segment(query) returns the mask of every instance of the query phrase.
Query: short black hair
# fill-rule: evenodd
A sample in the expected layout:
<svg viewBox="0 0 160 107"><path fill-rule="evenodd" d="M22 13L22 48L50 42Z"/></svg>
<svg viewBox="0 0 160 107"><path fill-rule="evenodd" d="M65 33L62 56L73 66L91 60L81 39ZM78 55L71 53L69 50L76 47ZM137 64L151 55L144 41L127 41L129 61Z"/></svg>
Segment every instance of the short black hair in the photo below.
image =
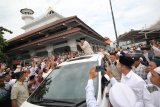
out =
<svg viewBox="0 0 160 107"><path fill-rule="evenodd" d="M132 64L133 66L134 61L131 57L121 56L120 55L119 61L120 63L128 67L129 68L131 68Z"/></svg>
<svg viewBox="0 0 160 107"><path fill-rule="evenodd" d="M81 40L85 40L85 38L83 37L81 38L79 39Z"/></svg>
<svg viewBox="0 0 160 107"><path fill-rule="evenodd" d="M33 80L35 77L35 75L31 75L29 78L29 80Z"/></svg>
<svg viewBox="0 0 160 107"><path fill-rule="evenodd" d="M24 74L25 73L21 71L16 73L15 74L16 79L20 79Z"/></svg>
<svg viewBox="0 0 160 107"><path fill-rule="evenodd" d="M116 56L116 53L115 52L111 52L110 55L112 55Z"/></svg>
<svg viewBox="0 0 160 107"><path fill-rule="evenodd" d="M76 40L76 42L80 42L80 40Z"/></svg>
<svg viewBox="0 0 160 107"><path fill-rule="evenodd" d="M3 75L6 76L10 74L8 72Z"/></svg>
<svg viewBox="0 0 160 107"><path fill-rule="evenodd" d="M134 57L132 58L135 62L136 61L140 60L140 57Z"/></svg>

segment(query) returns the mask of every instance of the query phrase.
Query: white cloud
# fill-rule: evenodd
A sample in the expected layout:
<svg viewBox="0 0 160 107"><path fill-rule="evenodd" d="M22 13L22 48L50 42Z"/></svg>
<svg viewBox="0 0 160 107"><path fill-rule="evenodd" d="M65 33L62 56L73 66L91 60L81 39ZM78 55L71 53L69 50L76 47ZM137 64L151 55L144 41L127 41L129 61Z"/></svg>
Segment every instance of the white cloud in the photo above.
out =
<svg viewBox="0 0 160 107"><path fill-rule="evenodd" d="M0 21L1 25L15 32L11 35L7 35L5 38L9 39L20 34L24 31L20 29L24 24L24 23L21 18L20 9L27 7L33 9L35 12L34 17L37 17L43 15L46 11L49 6L52 6L54 10L62 15L67 17L76 15L87 24L96 31L103 36L108 36L113 40L115 40L115 36L113 26L111 14L110 9L109 0L1 0L0 8ZM160 1L158 0L112 0L112 4L116 22L118 35L119 34L121 34L132 29L140 29L145 26L145 23L149 28L149 25L153 24L155 22L160 18L160 14L158 13Z"/></svg>

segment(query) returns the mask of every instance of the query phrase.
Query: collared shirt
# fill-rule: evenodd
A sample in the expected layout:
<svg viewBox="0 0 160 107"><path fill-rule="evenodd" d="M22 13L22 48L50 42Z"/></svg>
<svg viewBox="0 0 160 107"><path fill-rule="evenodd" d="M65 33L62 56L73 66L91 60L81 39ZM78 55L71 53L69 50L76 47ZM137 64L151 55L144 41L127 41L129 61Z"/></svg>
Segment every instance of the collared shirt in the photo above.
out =
<svg viewBox="0 0 160 107"><path fill-rule="evenodd" d="M121 82L127 85L132 88L136 95L138 99L141 99L143 95L142 96L142 92L143 88L146 84L144 80L142 80L142 78L136 74L131 70L127 75L122 74Z"/></svg>
<svg viewBox="0 0 160 107"><path fill-rule="evenodd" d="M26 84L18 81L13 85L11 92L11 100L15 99L17 103L17 107L20 107L21 105L29 96L28 88Z"/></svg>
<svg viewBox="0 0 160 107"><path fill-rule="evenodd" d="M88 83L86 87L86 99L87 107L99 107L98 103L97 102L95 97L95 93L93 84L93 80L91 79L87 81L89 82Z"/></svg>
<svg viewBox="0 0 160 107"><path fill-rule="evenodd" d="M120 81L121 77L121 73L118 71L116 66L117 62L118 61L113 61L115 62L111 62L110 67L113 77L117 80Z"/></svg>
<svg viewBox="0 0 160 107"><path fill-rule="evenodd" d="M155 54L155 56L159 54L160 54L160 49L154 46L152 46L154 54Z"/></svg>
<svg viewBox="0 0 160 107"><path fill-rule="evenodd" d="M153 103L155 107L160 107L160 91L153 91L155 92L151 93L151 98Z"/></svg>
<svg viewBox="0 0 160 107"><path fill-rule="evenodd" d="M151 100L155 107L160 107L160 97L159 99L160 95L160 87L157 87L159 86L152 84L151 81L148 85L147 83L147 88L151 94ZM151 75L151 74L150 73L150 75Z"/></svg>
<svg viewBox="0 0 160 107"><path fill-rule="evenodd" d="M145 67L145 66L140 63L137 68L133 67L132 66L132 70L144 80L148 79L147 78L147 74L149 74L144 71Z"/></svg>
<svg viewBox="0 0 160 107"><path fill-rule="evenodd" d="M4 82L6 85L11 87L16 83L16 79L12 79L8 82L4 81Z"/></svg>
<svg viewBox="0 0 160 107"><path fill-rule="evenodd" d="M133 90L135 94L137 99L136 106L137 107L154 107L150 101L151 100L150 95L150 94L147 90L145 81L139 76L131 70L127 75L122 74L121 83L123 83L127 85ZM117 82L115 78L111 78L111 82L113 86L116 82Z"/></svg>
<svg viewBox="0 0 160 107"><path fill-rule="evenodd" d="M4 87L0 87L0 106L3 107L11 107L10 96L10 89L9 91L6 87L6 84Z"/></svg>
<svg viewBox="0 0 160 107"><path fill-rule="evenodd" d="M86 87L86 99L87 107L99 107L98 103L97 102L95 97L95 93L93 84L93 80L89 79L91 80L88 80L88 83ZM143 99L137 100L136 105L135 103L135 107L156 107L158 106L154 106L152 103L152 100L150 99L150 95L145 87L145 86L141 89L143 90L141 94L143 94ZM117 81L115 78L111 78L111 82L113 86ZM132 77L131 73L125 78L129 78Z"/></svg>
<svg viewBox="0 0 160 107"><path fill-rule="evenodd" d="M4 87L0 87L0 103L4 101L9 98L10 94L10 90L7 89L5 84Z"/></svg>

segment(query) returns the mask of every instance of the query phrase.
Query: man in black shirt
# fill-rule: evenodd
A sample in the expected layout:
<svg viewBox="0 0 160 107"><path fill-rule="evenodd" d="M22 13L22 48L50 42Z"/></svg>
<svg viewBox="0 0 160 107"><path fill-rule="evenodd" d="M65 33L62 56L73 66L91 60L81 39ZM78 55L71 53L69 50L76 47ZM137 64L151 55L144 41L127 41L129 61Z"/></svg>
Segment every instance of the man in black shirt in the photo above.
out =
<svg viewBox="0 0 160 107"><path fill-rule="evenodd" d="M10 87L6 87L6 85L4 83L4 78L5 80L4 76L0 76L0 106L3 107L11 107L10 93Z"/></svg>

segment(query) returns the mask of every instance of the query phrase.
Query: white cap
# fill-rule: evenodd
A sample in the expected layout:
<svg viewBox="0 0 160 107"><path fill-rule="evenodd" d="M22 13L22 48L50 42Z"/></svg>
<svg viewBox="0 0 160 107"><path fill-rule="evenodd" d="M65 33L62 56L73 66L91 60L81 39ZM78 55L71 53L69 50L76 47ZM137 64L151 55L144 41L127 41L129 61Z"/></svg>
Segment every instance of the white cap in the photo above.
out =
<svg viewBox="0 0 160 107"><path fill-rule="evenodd" d="M21 69L22 66L21 65L17 65L17 67L15 71L13 72L16 73L21 71Z"/></svg>
<svg viewBox="0 0 160 107"><path fill-rule="evenodd" d="M17 73L21 71L21 70L22 69L18 68L13 72L16 73Z"/></svg>
<svg viewBox="0 0 160 107"><path fill-rule="evenodd" d="M113 85L111 89L110 88L109 97L110 101L113 106L114 107L134 107L134 106L136 103L136 97L134 93L130 87L124 84L120 83L115 83L117 84Z"/></svg>
<svg viewBox="0 0 160 107"><path fill-rule="evenodd" d="M140 57L140 60L143 61L143 59L144 58Z"/></svg>
<svg viewBox="0 0 160 107"><path fill-rule="evenodd" d="M135 50L137 50L141 51L140 47L139 47Z"/></svg>
<svg viewBox="0 0 160 107"><path fill-rule="evenodd" d="M17 65L17 68L21 68L22 66L21 65Z"/></svg>
<svg viewBox="0 0 160 107"><path fill-rule="evenodd" d="M150 72L149 72L147 76L147 82L148 84L152 84L150 80L152 75ZM160 74L160 67L158 67L153 70L159 74Z"/></svg>
<svg viewBox="0 0 160 107"><path fill-rule="evenodd" d="M122 56L121 52L119 50L117 53L117 56Z"/></svg>

